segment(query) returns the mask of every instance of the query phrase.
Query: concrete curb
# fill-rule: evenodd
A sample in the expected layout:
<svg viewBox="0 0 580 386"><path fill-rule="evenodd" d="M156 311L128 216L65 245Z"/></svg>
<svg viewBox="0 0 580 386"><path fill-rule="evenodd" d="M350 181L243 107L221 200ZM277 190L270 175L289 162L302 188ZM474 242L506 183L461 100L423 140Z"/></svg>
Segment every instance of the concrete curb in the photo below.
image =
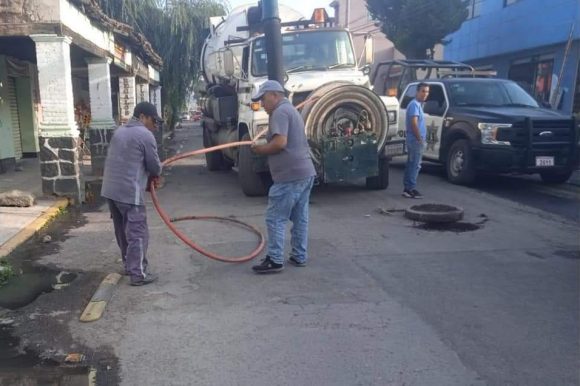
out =
<svg viewBox="0 0 580 386"><path fill-rule="evenodd" d="M58 198L53 205L52 205L37 218L21 230L15 235L3 244L0 247L0 259L5 257L14 251L14 250L32 237L53 218L57 216L60 210L69 206L69 200L65 198Z"/></svg>

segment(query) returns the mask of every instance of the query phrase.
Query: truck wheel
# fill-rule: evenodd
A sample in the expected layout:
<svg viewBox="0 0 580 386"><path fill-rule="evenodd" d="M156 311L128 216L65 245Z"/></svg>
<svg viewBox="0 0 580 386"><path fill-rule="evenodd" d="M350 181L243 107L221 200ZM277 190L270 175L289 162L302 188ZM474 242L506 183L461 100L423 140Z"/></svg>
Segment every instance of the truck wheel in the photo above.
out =
<svg viewBox="0 0 580 386"><path fill-rule="evenodd" d="M366 177L366 185L367 189L376 190L383 190L388 188L389 182L389 158L379 158L378 162L378 166L379 172L378 176L372 177Z"/></svg>
<svg viewBox="0 0 580 386"><path fill-rule="evenodd" d="M446 170L447 177L449 181L455 184L466 185L473 183L476 177L476 172L474 167L471 147L468 141L469 140L461 139L455 141L451 146L447 155Z"/></svg>
<svg viewBox="0 0 580 386"><path fill-rule="evenodd" d="M240 146L239 151L238 176L243 193L247 196L264 196L268 194L269 189L272 184L272 181L269 173L256 173L253 169L253 155L250 146ZM242 139L242 141L250 141L249 135L245 134Z"/></svg>
<svg viewBox="0 0 580 386"><path fill-rule="evenodd" d="M206 163L207 169L210 171L214 171L227 170L231 168L226 164L225 160L221 151L212 151L214 152L205 153ZM211 137L206 127L203 127L203 142L204 148L208 148L214 146L211 140Z"/></svg>
<svg viewBox="0 0 580 386"><path fill-rule="evenodd" d="M571 176L573 172L574 171L568 170L570 171L558 172L544 172L540 173L541 178L544 183L549 184L561 184L567 182L568 180Z"/></svg>

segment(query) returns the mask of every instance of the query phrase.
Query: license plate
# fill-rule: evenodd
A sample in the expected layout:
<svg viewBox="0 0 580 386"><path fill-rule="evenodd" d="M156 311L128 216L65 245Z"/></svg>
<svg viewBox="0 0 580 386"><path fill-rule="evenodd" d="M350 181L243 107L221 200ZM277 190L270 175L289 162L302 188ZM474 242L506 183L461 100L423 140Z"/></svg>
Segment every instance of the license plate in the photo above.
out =
<svg viewBox="0 0 580 386"><path fill-rule="evenodd" d="M386 144L384 152L386 156L393 156L404 155L405 153L405 142L401 143Z"/></svg>
<svg viewBox="0 0 580 386"><path fill-rule="evenodd" d="M554 157L536 157L536 166L539 167L547 167L554 166Z"/></svg>

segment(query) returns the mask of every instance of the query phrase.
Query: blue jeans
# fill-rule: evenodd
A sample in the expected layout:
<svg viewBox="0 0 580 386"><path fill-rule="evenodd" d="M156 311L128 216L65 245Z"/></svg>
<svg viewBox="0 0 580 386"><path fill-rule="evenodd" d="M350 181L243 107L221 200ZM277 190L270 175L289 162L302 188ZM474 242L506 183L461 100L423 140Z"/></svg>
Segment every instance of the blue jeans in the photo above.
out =
<svg viewBox="0 0 580 386"><path fill-rule="evenodd" d="M307 177L309 178L289 182L275 183L270 187L268 205L266 213L266 223L268 235L268 255L273 262L279 264L284 264L284 249L286 226L289 219L293 224L291 231L291 254L298 262L305 262L307 258L309 203L310 194L314 181L314 177Z"/></svg>
<svg viewBox="0 0 580 386"><path fill-rule="evenodd" d="M404 190L412 190L416 188L417 183L417 179L421 166L422 157L424 149L424 145L420 144L415 140L406 142L408 156L405 168L404 175Z"/></svg>

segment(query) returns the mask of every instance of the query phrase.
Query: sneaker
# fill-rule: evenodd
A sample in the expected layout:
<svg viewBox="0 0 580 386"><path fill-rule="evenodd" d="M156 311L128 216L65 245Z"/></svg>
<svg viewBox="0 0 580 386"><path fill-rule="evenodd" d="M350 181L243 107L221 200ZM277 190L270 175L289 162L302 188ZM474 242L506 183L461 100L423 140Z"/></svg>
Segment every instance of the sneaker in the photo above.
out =
<svg viewBox="0 0 580 386"><path fill-rule="evenodd" d="M300 267L305 267L306 265L306 261L301 261L303 262L298 261L294 256L292 256L288 259L288 263L292 264L293 266Z"/></svg>
<svg viewBox="0 0 580 386"><path fill-rule="evenodd" d="M266 256L266 258L262 260L260 264L253 266L252 269L255 273L259 274L276 273L280 272L283 270L284 266L283 264L274 263L269 256Z"/></svg>
<svg viewBox="0 0 580 386"><path fill-rule="evenodd" d="M132 286L141 286L149 284L154 282L157 281L158 277L157 275L150 273L145 276L145 277L137 279L131 279L130 284Z"/></svg>
<svg viewBox="0 0 580 386"><path fill-rule="evenodd" d="M403 197L410 198L414 198L414 194L413 191L405 189L402 194Z"/></svg>
<svg viewBox="0 0 580 386"><path fill-rule="evenodd" d="M423 197L423 196L418 190L414 189L411 191L413 195L413 198L418 199L422 199Z"/></svg>

